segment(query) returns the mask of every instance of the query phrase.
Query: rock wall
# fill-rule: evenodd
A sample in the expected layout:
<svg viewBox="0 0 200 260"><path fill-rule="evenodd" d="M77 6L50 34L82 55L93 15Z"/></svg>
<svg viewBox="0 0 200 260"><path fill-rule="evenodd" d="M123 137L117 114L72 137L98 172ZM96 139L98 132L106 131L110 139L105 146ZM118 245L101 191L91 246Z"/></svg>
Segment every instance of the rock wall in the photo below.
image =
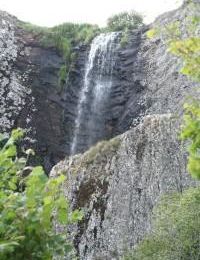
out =
<svg viewBox="0 0 200 260"><path fill-rule="evenodd" d="M181 191L185 188L196 184L190 178L186 171L186 158L185 149L176 137L179 123L174 120L174 116L180 117L184 100L188 95L199 94L194 84L178 73L181 64L178 60L167 52L162 38L158 37L151 40L146 38L146 32L150 26L145 26L139 30L130 32L127 45L118 49L115 59L116 63L113 72L113 85L110 97L110 112L106 122L108 131L105 135L105 139L117 136L109 141L103 141L82 155L77 155L61 162L52 169L51 177L64 171L68 177L65 188L66 196L69 196L73 208L83 208L85 212L85 219L75 229L74 243L80 258L85 260L96 259L119 259L130 248L137 244L151 227L150 223L151 213L161 194L172 191ZM58 91L58 72L64 62L62 57L56 49L41 46L39 38L21 28L17 19L4 12L0 12L0 131L8 132L13 128L19 126L28 130L24 146L33 146L41 161L47 171L68 153L73 132L79 92L81 88L89 46L80 46L76 48L77 58L70 72L69 79L63 90ZM162 26L167 23L178 20L183 21L185 17L189 15L186 3L182 8L164 15L157 19L153 26Z"/></svg>
<svg viewBox="0 0 200 260"><path fill-rule="evenodd" d="M30 33L22 29L18 20L5 12L0 12L0 60L1 64L0 71L0 132L10 132L11 128L20 127L26 130L25 146L34 148L38 155L37 162L41 162L45 167L48 172L54 164L64 157L65 153L64 140L63 120L64 100L63 94L58 93L58 71L63 63L63 59L55 49L49 48L44 48L39 44L39 40Z"/></svg>
<svg viewBox="0 0 200 260"><path fill-rule="evenodd" d="M174 191L182 192L183 189L196 184L191 179L186 170L186 148L178 141L177 134L178 125L177 120L168 115L154 115L145 117L142 123L125 133L106 142L101 142L82 155L78 155L65 160L54 167L51 173L52 177L60 173L66 173L67 179L64 189L66 196L71 199L72 208L83 208L85 216L84 220L75 229L76 234L74 238L74 242L79 256L81 260L120 259L125 253L142 239L145 233L149 231L151 226L151 216L152 210L162 194Z"/></svg>
<svg viewBox="0 0 200 260"><path fill-rule="evenodd" d="M30 95L30 89L26 85L27 80L28 76L28 68L26 72L20 70L18 66L15 66L17 59L21 54L21 47L15 36L15 25L17 21L16 19L3 12L0 12L0 29L0 61L1 65L0 70L0 95L0 103L1 107L0 112L0 127L1 131L6 131L12 127L16 123L16 118L20 113L22 111L23 107L26 102L26 98Z"/></svg>
<svg viewBox="0 0 200 260"><path fill-rule="evenodd" d="M74 49L77 57L71 69L68 81L61 92L58 88L58 72L64 62L62 57L56 49L41 46L39 37L22 29L18 20L4 12L0 12L0 59L1 63L0 76L1 93L0 98L0 131L8 131L17 126L27 129L26 146L32 146L38 155L38 159L45 167L47 171L61 159L70 152L70 146L73 136L79 94L82 86L89 46L83 45ZM103 139L108 139L128 130L133 123L137 124L144 115L149 114L175 113L179 115L182 113L182 104L186 96L193 94L194 84L178 73L180 62L166 51L166 47L162 39L158 37L151 40L147 39L146 32L150 26L145 26L138 30L130 32L127 45L118 49L115 54L115 65L113 69L113 82L106 121L106 131ZM188 14L186 3L182 8L161 16L152 26L159 26L175 20L183 20Z"/></svg>
<svg viewBox="0 0 200 260"><path fill-rule="evenodd" d="M186 17L192 15L187 4L176 10L165 14L161 16L152 24L133 31L129 33L127 44L115 51L115 64L113 70L112 83L112 87L110 95L109 108L109 112L106 119L107 132L105 134L104 139L108 139L124 132L128 130L133 123L137 124L144 115L153 114L174 113L180 116L182 113L182 105L188 95L195 95L199 90L195 88L195 84L179 73L181 62L174 56L167 52L167 48L164 37L157 36L153 39L147 39L146 32L153 27L161 27L175 21L180 21L181 26L184 27L184 23ZM67 91L70 102L66 102L73 105L74 116L76 110L76 93L79 93L83 81L77 82L77 77L73 73L70 79ZM69 107L65 112L66 126L70 121L70 127L71 131L68 136L70 142L74 126L74 117L70 114ZM79 77L81 80L84 70L78 59L78 65L74 67L79 69ZM82 63L84 65L84 60L87 55L87 49L80 50ZM76 85L70 83L76 79Z"/></svg>

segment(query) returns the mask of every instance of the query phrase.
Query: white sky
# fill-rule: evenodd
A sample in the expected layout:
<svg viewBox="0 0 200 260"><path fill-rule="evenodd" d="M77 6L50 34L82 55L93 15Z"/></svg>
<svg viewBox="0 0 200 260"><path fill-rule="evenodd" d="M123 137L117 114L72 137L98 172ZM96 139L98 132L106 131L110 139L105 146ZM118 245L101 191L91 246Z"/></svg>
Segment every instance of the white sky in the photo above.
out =
<svg viewBox="0 0 200 260"><path fill-rule="evenodd" d="M99 26L104 26L108 17L114 14L122 11L131 10L135 10L142 13L145 17L145 22L149 23L153 21L155 17L169 10L175 9L181 4L183 0L0 0L0 9L8 12L16 16L21 20L31 22L31 23L43 26L53 26L65 22L86 22L101 25Z"/></svg>

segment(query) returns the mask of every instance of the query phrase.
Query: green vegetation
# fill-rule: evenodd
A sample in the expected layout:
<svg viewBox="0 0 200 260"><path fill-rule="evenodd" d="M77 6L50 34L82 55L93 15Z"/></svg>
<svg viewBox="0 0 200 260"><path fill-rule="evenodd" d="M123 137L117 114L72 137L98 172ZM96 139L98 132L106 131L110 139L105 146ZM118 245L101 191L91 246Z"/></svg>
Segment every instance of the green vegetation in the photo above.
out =
<svg viewBox="0 0 200 260"><path fill-rule="evenodd" d="M62 91L62 88L66 82L67 76L67 66L66 65L62 65L59 71L59 81L60 91Z"/></svg>
<svg viewBox="0 0 200 260"><path fill-rule="evenodd" d="M125 47L127 45L128 41L129 30L128 29L124 29L126 30L122 32L122 34L120 42L121 47Z"/></svg>
<svg viewBox="0 0 200 260"><path fill-rule="evenodd" d="M169 47L170 52L179 57L184 61L183 68L182 66L181 73L182 73L200 82L200 38L197 36L193 35L187 39L173 40L170 42Z"/></svg>
<svg viewBox="0 0 200 260"><path fill-rule="evenodd" d="M83 24L65 23L51 28L43 27L36 26L29 23L24 23L22 22L18 25L25 30L32 33L40 42L42 46L56 48L60 53L63 57L64 63L59 72L59 90L62 90L64 84L67 79L71 66L73 66L75 56L73 48L81 44L89 44L96 35L100 33L100 30L98 26L94 25L87 24Z"/></svg>
<svg viewBox="0 0 200 260"><path fill-rule="evenodd" d="M26 151L26 158L18 158L17 153L17 142L23 137L23 132L19 129L12 131L11 137L7 140L4 135L0 135L0 172L1 176L0 181L0 259L5 260L14 259L18 260L27 259L44 259L48 260L53 259L53 256L61 257L67 254L72 250L72 246L67 237L66 231L56 234L54 227L55 217L60 224L67 225L76 222L82 218L81 212L77 210L71 211L68 202L64 196L61 187L66 178L62 175L53 179L48 179L41 166L32 169L26 167L27 157L34 153L31 149ZM31 172L27 175L27 170Z"/></svg>
<svg viewBox="0 0 200 260"><path fill-rule="evenodd" d="M153 220L153 231L143 240L132 254L123 259L130 260L196 260L200 260L200 248L199 250L200 241L200 188L192 188L180 194L176 193L164 197L154 211Z"/></svg>
<svg viewBox="0 0 200 260"><path fill-rule="evenodd" d="M102 158L103 155L110 154L117 151L115 150L119 149L118 148L121 142L119 137L116 137L112 139L107 141L102 141L91 147L84 155L83 160L86 165L91 164L99 157Z"/></svg>
<svg viewBox="0 0 200 260"><path fill-rule="evenodd" d="M110 140L106 141L102 141L93 146L81 156L81 160L77 161L73 168L71 167L72 168L72 172L76 175L81 168L88 167L89 165L98 164L98 163L101 164L102 162L102 158L111 156L114 152L115 154L120 145L121 141L119 137L115 137ZM95 172L92 173L95 175Z"/></svg>
<svg viewBox="0 0 200 260"><path fill-rule="evenodd" d="M180 39L181 35L180 28L180 22L178 21L163 25L162 28L158 27L153 28L148 31L147 32L146 34L149 39L151 39L157 36L160 36L164 38L169 45L170 43L171 42Z"/></svg>
<svg viewBox="0 0 200 260"><path fill-rule="evenodd" d="M186 75L198 82L200 82L200 38L198 33L198 29L200 25L200 16L192 16L187 19L187 38L172 38L169 42L169 51L183 60L183 66L180 72ZM190 140L189 151L188 169L192 176L200 180L200 116L200 100L197 98L191 98L184 106L185 110L184 119L184 123L182 127L181 136L182 140ZM195 13L198 9L200 13L200 4L195 4L190 1L192 5L191 8L194 8Z"/></svg>
<svg viewBox="0 0 200 260"><path fill-rule="evenodd" d="M50 28L37 26L29 23L20 22L19 26L25 30L26 31L30 32L36 37L38 36L39 41L45 46L50 47L54 47L58 49L64 56L67 56L70 48L70 44L73 48L74 47L79 44L84 43L86 44L91 42L90 41L101 31L97 25L83 24L66 23L56 26Z"/></svg>
<svg viewBox="0 0 200 260"><path fill-rule="evenodd" d="M114 15L108 19L107 24L107 30L110 31L121 31L122 33L121 39L120 43L123 48L128 42L128 37L129 31L136 29L143 25L143 16L138 13L134 11L130 11L132 12L124 12Z"/></svg>
<svg viewBox="0 0 200 260"><path fill-rule="evenodd" d="M181 136L182 140L189 140L190 142L188 149L189 153L188 166L187 164L188 170L191 173L192 177L196 178L200 180L200 100L198 99L192 99L184 105L185 110L184 119L184 123L182 127Z"/></svg>
<svg viewBox="0 0 200 260"><path fill-rule="evenodd" d="M142 24L143 26L143 17L138 13L134 11L130 11L132 12L124 12L114 15L108 19L107 24L108 29L111 31L118 31L133 30L139 28Z"/></svg>

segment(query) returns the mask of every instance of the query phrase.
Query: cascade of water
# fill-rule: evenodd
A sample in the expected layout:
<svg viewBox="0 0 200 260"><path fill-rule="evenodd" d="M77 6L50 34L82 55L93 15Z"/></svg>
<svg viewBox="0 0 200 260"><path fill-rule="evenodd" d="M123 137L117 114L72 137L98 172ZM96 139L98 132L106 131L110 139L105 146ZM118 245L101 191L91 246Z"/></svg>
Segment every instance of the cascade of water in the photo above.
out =
<svg viewBox="0 0 200 260"><path fill-rule="evenodd" d="M85 71L83 86L80 92L79 100L77 110L77 116L75 122L75 126L73 138L71 146L71 154L74 154L80 151L82 146L88 147L97 141L100 140L105 126L104 117L106 101L108 98L109 94L112 84L112 77L114 62L114 52L117 46L116 40L117 36L117 33L103 33L98 36L92 41L87 62L86 64Z"/></svg>

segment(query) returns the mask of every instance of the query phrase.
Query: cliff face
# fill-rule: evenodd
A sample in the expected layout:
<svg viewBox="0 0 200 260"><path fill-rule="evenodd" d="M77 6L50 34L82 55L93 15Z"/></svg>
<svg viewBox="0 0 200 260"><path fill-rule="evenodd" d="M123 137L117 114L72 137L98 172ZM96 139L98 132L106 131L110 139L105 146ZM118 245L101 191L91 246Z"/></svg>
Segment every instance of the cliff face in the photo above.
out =
<svg viewBox="0 0 200 260"><path fill-rule="evenodd" d="M151 217L152 211L157 202L163 194L175 191L180 192L186 188L197 184L190 177L186 169L187 158L186 149L178 137L180 122L180 117L182 113L182 105L188 95L199 95L198 90L193 83L178 73L181 64L177 59L168 53L162 40L158 37L151 40L146 39L145 32L148 28L142 28L141 30L133 32L129 35L129 41L125 48L118 49L116 56L116 63L113 74L113 84L110 102L110 122L111 136L124 133L106 142L101 142L83 154L72 157L61 162L53 168L51 173L52 177L62 172L66 173L67 179L63 189L70 200L73 208L83 208L85 216L82 222L74 228L75 234L73 238L80 259L88 260L97 259L120 259L127 251L138 243L151 228ZM154 26L160 26L176 20L183 21L188 14L187 5L180 9L164 15L157 19Z"/></svg>
<svg viewBox="0 0 200 260"><path fill-rule="evenodd" d="M53 168L50 176L54 176L64 171L68 177L65 188L65 193L70 199L73 208L83 208L85 212L85 219L75 229L74 242L80 259L88 260L93 259L119 259L130 248L137 244L144 235L151 228L150 221L152 209L158 200L161 194L171 191L181 191L188 186L195 185L186 172L186 155L184 146L178 141L177 134L179 123L177 119L182 113L182 105L187 95L199 95L194 84L178 73L180 65L179 61L167 52L166 47L159 37L150 40L146 38L146 32L149 28L145 26L138 30L129 33L127 46L118 48L115 52L115 63L113 69L112 82L105 122L107 131L101 139L115 138L98 144L86 152L64 160ZM59 161L69 154L75 126L79 96L83 83L85 70L85 65L89 50L89 46L82 45L75 49L77 57L69 74L69 79L63 90L59 92L58 79L58 72L64 62L62 57L56 49L41 46L39 39L20 27L17 19L4 12L0 12L0 131L9 131L13 128L19 126L28 130L24 145L35 149L47 171ZM178 20L182 21L188 14L186 3L181 9L162 15L153 26L162 26L166 23ZM85 151L86 147L82 147L80 151Z"/></svg>
<svg viewBox="0 0 200 260"><path fill-rule="evenodd" d="M80 259L88 260L93 259L118 259L141 240L146 232L150 231L151 215L154 206L159 199L161 194L174 191L180 192L184 189L196 183L191 179L186 170L186 148L178 141L177 134L177 120L168 115L154 115L145 117L143 121L136 127L117 137L106 142L105 141L92 148L84 154L72 157L68 160L64 160L54 167L51 173L52 177L60 173L66 173L67 179L64 189L67 197L70 198L73 208L83 208L85 217L75 230L76 234L74 240Z"/></svg>
<svg viewBox="0 0 200 260"><path fill-rule="evenodd" d="M61 159L70 152L70 145L73 138L79 95L83 82L89 46L80 46L75 49L77 57L70 72L68 82L60 93L58 83L58 72L64 61L56 49L42 47L38 38L21 28L17 19L1 11L0 16L0 37L1 41L0 50L1 70L0 78L1 82L0 111L0 131L8 131L12 128L19 126L27 129L27 146L33 146L48 171ZM165 45L159 37L150 40L145 37L148 27L144 27L139 30L131 32L126 46L115 51L115 64L113 69L112 84L105 121L105 132L101 139L108 139L128 130L133 123L138 123L143 115L150 114L174 113L181 114L184 98L193 92L193 84L177 72L180 65L176 58L167 53ZM182 21L188 12L186 6L178 10L164 15L156 21L155 25L161 25L178 19ZM83 147L80 151L84 151L87 147Z"/></svg>
<svg viewBox="0 0 200 260"><path fill-rule="evenodd" d="M62 57L53 49L43 48L33 36L19 27L19 21L13 17L4 12L0 12L0 60L1 64L0 71L0 89L1 93L0 100L0 132L6 131L8 132L15 127L21 127L27 130L27 136L25 142L28 147L33 146L40 157L39 160L43 158L42 162L48 171L54 164L64 157L65 151L63 138L64 134L63 125L63 104L62 95L58 93L58 72L63 62Z"/></svg>

